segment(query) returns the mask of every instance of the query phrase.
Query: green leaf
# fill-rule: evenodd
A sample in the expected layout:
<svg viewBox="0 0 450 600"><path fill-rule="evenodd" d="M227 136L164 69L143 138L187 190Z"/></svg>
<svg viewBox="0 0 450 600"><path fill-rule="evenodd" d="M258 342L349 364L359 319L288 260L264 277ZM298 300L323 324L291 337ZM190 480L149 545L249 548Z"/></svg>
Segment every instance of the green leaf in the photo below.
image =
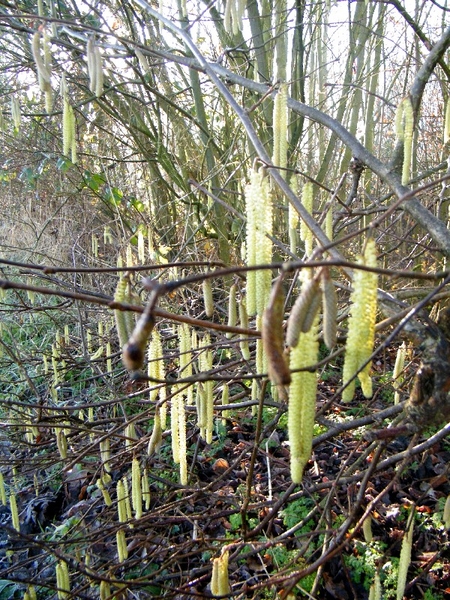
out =
<svg viewBox="0 0 450 600"><path fill-rule="evenodd" d="M123 193L119 188L115 187L109 187L107 191L107 200L114 203L114 204L118 205L122 202L123 194Z"/></svg>
<svg viewBox="0 0 450 600"><path fill-rule="evenodd" d="M25 167L21 172L19 176L19 180L26 182L27 182L30 187L34 188L36 184L36 180L38 179L38 176L35 170L30 167Z"/></svg>
<svg viewBox="0 0 450 600"><path fill-rule="evenodd" d="M57 169L61 171L62 173L66 173L71 167L72 163L69 159L64 157L60 157L57 161L56 165Z"/></svg>
<svg viewBox="0 0 450 600"><path fill-rule="evenodd" d="M104 177L100 174L91 172L85 169L84 174L85 182L86 186L96 193L100 188L100 187L104 185L106 181Z"/></svg>
<svg viewBox="0 0 450 600"><path fill-rule="evenodd" d="M15 593L18 589L17 585L13 582L6 580L0 580L0 600L10 600L14 598Z"/></svg>

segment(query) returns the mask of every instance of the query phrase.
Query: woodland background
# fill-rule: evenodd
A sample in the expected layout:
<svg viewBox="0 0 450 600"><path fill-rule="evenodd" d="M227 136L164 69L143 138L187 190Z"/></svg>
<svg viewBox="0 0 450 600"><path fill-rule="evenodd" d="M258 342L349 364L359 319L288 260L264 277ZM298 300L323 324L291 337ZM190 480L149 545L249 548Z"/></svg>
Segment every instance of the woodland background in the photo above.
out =
<svg viewBox="0 0 450 600"><path fill-rule="evenodd" d="M213 561L228 552L229 598L402 598L440 599L449 595L450 563L445 505L448 494L448 344L445 311L448 301L450 134L449 86L450 8L447 0L328 1L280 0L147 2L143 0L0 2L0 269L0 470L4 483L0 509L0 598L210 598ZM313 451L300 486L290 479L286 398L269 382L256 353L261 329L254 317L229 317L246 295L246 188L254 167L265 166L273 200L272 261L264 266L273 280L284 269L285 318L299 293L301 273L327 263L338 297L338 341L331 351L321 342L318 364L310 365L318 379ZM342 403L342 369L353 274L368 237L375 238L378 254L379 309L372 369L374 396L365 399L358 387L352 403ZM149 299L145 277L166 285L159 302L144 371L151 381L128 372L123 364L113 309L134 320ZM171 406L181 397L186 402L187 484L182 484L172 450ZM285 83L289 99L286 165L272 159L275 137L281 135L273 101ZM197 425L196 405L206 392L214 395L214 429L207 444ZM403 590L398 591L400 554L406 531L412 532L412 560ZM396 114L406 101L414 114L410 137L400 134ZM152 433L162 405L169 413L156 451ZM130 497L138 477L144 490L142 511L119 496ZM405 369L393 380L397 350L405 342ZM308 211L300 201L306 182L313 183L313 204ZM211 283L215 307L205 315L205 280ZM406 403L416 411L415 427L409 427ZM405 168L404 149L410 143L411 163ZM413 380L421 365L429 380ZM120 279L126 291L114 304ZM75 122L75 135L68 134L68 118ZM93 59L102 64L93 80Z"/></svg>

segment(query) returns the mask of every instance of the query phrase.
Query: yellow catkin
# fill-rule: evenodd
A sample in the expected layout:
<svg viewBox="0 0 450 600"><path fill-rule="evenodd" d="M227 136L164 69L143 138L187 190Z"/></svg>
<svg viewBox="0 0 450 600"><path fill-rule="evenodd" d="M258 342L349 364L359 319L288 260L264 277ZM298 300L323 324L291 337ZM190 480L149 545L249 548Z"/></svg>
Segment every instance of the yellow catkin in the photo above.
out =
<svg viewBox="0 0 450 600"><path fill-rule="evenodd" d="M147 58L140 49L136 48L135 51L136 58L137 58L141 69L144 75L148 73L150 71L150 67Z"/></svg>
<svg viewBox="0 0 450 600"><path fill-rule="evenodd" d="M117 501L117 506L119 522L123 523L127 522L127 513L125 495L125 489L122 480L118 480L116 487Z"/></svg>
<svg viewBox="0 0 450 600"><path fill-rule="evenodd" d="M252 170L250 183L246 188L245 196L246 200L246 214L247 218L246 237L247 266L252 266L260 264L269 264L272 259L272 242L268 236L272 235L273 224L272 205L269 182L264 169ZM267 269L247 272L247 284L246 288L247 300L247 310L249 315L262 314L269 297L271 285L271 272Z"/></svg>
<svg viewBox="0 0 450 600"><path fill-rule="evenodd" d="M106 507L107 506L112 506L113 503L110 495L104 484L104 483L101 478L97 480L96 485L97 487L101 492L105 502Z"/></svg>
<svg viewBox="0 0 450 600"><path fill-rule="evenodd" d="M290 359L291 376L292 378L289 390L288 419L288 436L290 444L291 460L291 478L294 483L301 483L304 469L311 456L317 387L317 374L306 371L295 371L317 363L319 345L317 332L318 328L318 318L312 328L306 333L301 333L298 345L291 350Z"/></svg>
<svg viewBox="0 0 450 600"><path fill-rule="evenodd" d="M297 230L299 222L299 217L298 212L294 206L289 202L288 209L289 240L290 242L290 250L292 254L296 255L297 251L298 237ZM293 177L290 182L291 188L293 192L297 195L298 191L298 181L296 177Z"/></svg>
<svg viewBox="0 0 450 600"><path fill-rule="evenodd" d="M13 528L17 530L15 531L20 531L20 524L16 498L14 493L11 493L9 498L9 502L11 514Z"/></svg>
<svg viewBox="0 0 450 600"><path fill-rule="evenodd" d="M162 430L160 413L160 409L157 408L155 414L152 434L151 435L148 446L148 454L151 455L158 452L162 444Z"/></svg>
<svg viewBox="0 0 450 600"><path fill-rule="evenodd" d="M189 326L187 324L183 324L178 327L179 348L180 354L179 366L180 364L180 376L184 378L192 377L193 371L192 357L191 346L191 338ZM193 387L191 384L185 392L187 397L185 402L189 405L193 405Z"/></svg>
<svg viewBox="0 0 450 600"><path fill-rule="evenodd" d="M180 481L183 486L188 484L187 455L186 418L185 411L185 401L182 394L178 394L178 420L179 442L179 453L180 475Z"/></svg>
<svg viewBox="0 0 450 600"><path fill-rule="evenodd" d="M394 124L396 137L400 141L404 141L404 104L403 99L397 107L395 115L395 120Z"/></svg>
<svg viewBox="0 0 450 600"><path fill-rule="evenodd" d="M246 308L246 302L244 298L241 298L239 304L239 318L241 327L248 330L248 316ZM249 347L248 336L245 335L241 337L240 347L243 359L249 361L251 356Z"/></svg>
<svg viewBox="0 0 450 600"><path fill-rule="evenodd" d="M103 92L104 79L103 66L103 60L98 46L94 47L95 58L96 82L94 89L92 90L97 98L101 96Z"/></svg>
<svg viewBox="0 0 450 600"><path fill-rule="evenodd" d="M208 318L212 317L214 313L214 305L212 289L211 280L206 278L202 283L203 299L204 301L205 313Z"/></svg>
<svg viewBox="0 0 450 600"><path fill-rule="evenodd" d="M200 431L200 435L204 440L206 436L206 424L207 418L206 414L207 410L206 403L206 395L205 390L203 384L199 383L197 386L196 399L197 421L197 425Z"/></svg>
<svg viewBox="0 0 450 600"><path fill-rule="evenodd" d="M212 437L214 429L214 398L213 393L214 381L205 381L202 387L203 393L197 394L197 400L200 404L200 409L199 421L201 422L200 429L200 434L209 445L212 441ZM206 334L201 341L199 346L204 349L199 356L199 370L203 373L210 371L212 369L213 357L211 350L209 347L211 342L209 334Z"/></svg>
<svg viewBox="0 0 450 600"><path fill-rule="evenodd" d="M211 444L214 428L214 407L213 384L212 380L205 382L205 393L206 415L205 440L207 444Z"/></svg>
<svg viewBox="0 0 450 600"><path fill-rule="evenodd" d="M141 475L141 471L139 461L135 456L132 461L132 504L134 512L135 519L140 519L142 516L142 498Z"/></svg>
<svg viewBox="0 0 450 600"><path fill-rule="evenodd" d="M111 597L111 589L110 585L108 581L101 581L100 583L99 590L99 594L100 600L109 600Z"/></svg>
<svg viewBox="0 0 450 600"><path fill-rule="evenodd" d="M402 182L405 186L411 178L412 149L413 143L414 121L413 107L410 99L406 98L404 101L404 155L402 173Z"/></svg>
<svg viewBox="0 0 450 600"><path fill-rule="evenodd" d="M128 557L128 552L125 534L125 530L121 529L116 532L116 542L118 554L118 559L120 563L124 562Z"/></svg>
<svg viewBox="0 0 450 600"><path fill-rule="evenodd" d="M130 496L128 482L126 475L122 479L124 493L124 497L126 514L127 521L128 521L133 518L132 517L132 513ZM132 527L132 525L129 526Z"/></svg>
<svg viewBox="0 0 450 600"><path fill-rule="evenodd" d="M243 12L244 8L242 2L239 2L239 0L226 0L225 4L224 21L224 28L226 32L235 35L237 35L242 28L242 22Z"/></svg>
<svg viewBox="0 0 450 600"><path fill-rule="evenodd" d="M96 68L97 64L96 62L95 47L95 43L93 38L89 38L86 48L86 54L88 70L89 80L89 88L91 92L94 92L97 83L96 79L97 75Z"/></svg>
<svg viewBox="0 0 450 600"><path fill-rule="evenodd" d="M60 454L61 458L63 460L67 458L67 451L68 447L66 435L62 429L58 429L56 432L56 439L58 450Z"/></svg>
<svg viewBox="0 0 450 600"><path fill-rule="evenodd" d="M318 346L316 326L310 332L300 335L300 342L298 346L291 350L290 365L292 372L291 376L292 380L289 389L288 428L288 435L290 443L291 459L291 476L294 483L301 483L304 469L310 458L312 445L317 385L317 374L304 371L296 372L294 370L313 364L317 361Z"/></svg>
<svg viewBox="0 0 450 600"><path fill-rule="evenodd" d="M400 400L400 395L399 390L403 381L403 372L406 356L406 345L404 341L398 349L395 362L393 374L393 386L395 391L394 396L394 404L398 404Z"/></svg>
<svg viewBox="0 0 450 600"><path fill-rule="evenodd" d="M145 509L145 510L149 510L150 506L151 498L151 492L149 482L148 472L147 468L144 468L142 474L141 481L142 497Z"/></svg>
<svg viewBox="0 0 450 600"><path fill-rule="evenodd" d="M211 592L213 596L219 596L219 564L220 558L215 558L212 560L212 564L211 587Z"/></svg>
<svg viewBox="0 0 450 600"><path fill-rule="evenodd" d="M28 585L27 591L26 591L24 595L23 600L37 600L37 596L35 587L32 585Z"/></svg>
<svg viewBox="0 0 450 600"><path fill-rule="evenodd" d="M1 501L2 505L6 505L7 501L5 486L4 481L3 475L0 471L0 503Z"/></svg>
<svg viewBox="0 0 450 600"><path fill-rule="evenodd" d="M450 96L447 100L445 113L444 126L444 133L443 137L444 143L445 145L450 139Z"/></svg>
<svg viewBox="0 0 450 600"><path fill-rule="evenodd" d="M260 338L258 338L256 344L256 363L255 365L256 369L256 373L260 375L267 373L267 364L266 355L264 349L263 340ZM262 317L258 316L256 325L258 330L261 330L262 321Z"/></svg>
<svg viewBox="0 0 450 600"><path fill-rule="evenodd" d="M112 346L110 341L108 341L106 345L106 357L107 373L112 374L113 369L112 366Z"/></svg>
<svg viewBox="0 0 450 600"><path fill-rule="evenodd" d="M232 327L236 326L237 320L237 315L236 292L236 284L232 284L230 288L229 296L228 309L228 320L227 322L228 326ZM229 339L233 337L233 333L226 333L226 337Z"/></svg>
<svg viewBox="0 0 450 600"><path fill-rule="evenodd" d="M327 211L325 221L325 233L328 239L331 241L333 240L333 207L331 204Z"/></svg>
<svg viewBox="0 0 450 600"><path fill-rule="evenodd" d="M111 456L110 453L110 439L106 438L100 442L100 455L102 463L102 466L105 471L109 473L111 472L111 467L109 461Z"/></svg>
<svg viewBox="0 0 450 600"><path fill-rule="evenodd" d="M21 111L19 99L15 96L14 95L11 99L11 112L13 123L15 133L19 132L21 124Z"/></svg>
<svg viewBox="0 0 450 600"><path fill-rule="evenodd" d="M323 337L325 345L330 349L332 349L336 343L337 333L337 297L334 284L331 278L330 278L328 269L322 269L321 276L322 301L323 311L323 322L322 320Z"/></svg>
<svg viewBox="0 0 450 600"><path fill-rule="evenodd" d="M364 520L363 525L363 533L366 544L371 542L373 538L372 527L372 519L370 515Z"/></svg>
<svg viewBox="0 0 450 600"><path fill-rule="evenodd" d="M74 134L72 141L71 148L71 161L73 164L77 164L78 160L77 149L77 145L75 131Z"/></svg>
<svg viewBox="0 0 450 600"><path fill-rule="evenodd" d="M32 53L36 66L38 74L39 84L41 91L45 92L50 84L51 76L51 72L45 63L45 59L41 54L41 33L38 31L33 34L31 46Z"/></svg>
<svg viewBox="0 0 450 600"><path fill-rule="evenodd" d="M267 236L271 236L273 232L273 210L269 179L265 174L264 170L260 168L260 208L258 214L256 258L257 264L270 264L272 261L272 240ZM272 275L270 268L256 271L256 306L257 314L261 317L267 305L271 291Z"/></svg>
<svg viewBox="0 0 450 600"><path fill-rule="evenodd" d="M215 597L228 595L230 592L228 569L229 551L223 551L220 557L213 559L211 583L211 592Z"/></svg>
<svg viewBox="0 0 450 600"><path fill-rule="evenodd" d="M223 387L222 393L221 400L222 405L228 405L229 401L229 387L228 383L225 383ZM229 416L229 410L222 410L222 424L226 426L227 420Z"/></svg>
<svg viewBox="0 0 450 600"><path fill-rule="evenodd" d="M164 379L164 372L163 353L161 337L158 329L153 329L152 335L148 351L148 374L150 378L160 380ZM151 382L151 386L149 394L149 398L151 402L156 401L160 389L155 384Z"/></svg>
<svg viewBox="0 0 450 600"><path fill-rule="evenodd" d="M444 506L443 515L443 521L446 528L449 529L450 527L450 495L448 495Z"/></svg>
<svg viewBox="0 0 450 600"><path fill-rule="evenodd" d="M125 429L125 445L126 449L130 449L133 445L135 440L137 440L137 437L135 427L135 423L133 422L129 422L131 423L128 423Z"/></svg>
<svg viewBox="0 0 450 600"><path fill-rule="evenodd" d="M126 344L131 334L126 317L126 312L116 309L114 311L116 327L118 334L120 346L122 347ZM114 296L114 301L120 303L129 301L128 292L128 279L125 277L121 277L118 281Z"/></svg>
<svg viewBox="0 0 450 600"><path fill-rule="evenodd" d="M402 600L406 586L408 570L411 562L411 554L413 538L414 522L414 515L411 515L409 525L403 538L399 561L396 597L397 600Z"/></svg>
<svg viewBox="0 0 450 600"><path fill-rule="evenodd" d="M253 402L252 409L252 416L256 416L258 409L259 397L260 387L259 387L257 379L253 379L252 383L251 392L251 401Z"/></svg>
<svg viewBox="0 0 450 600"><path fill-rule="evenodd" d="M73 141L75 137L75 117L73 109L68 99L66 97L63 102L63 153L66 157L71 153L72 149Z"/></svg>
<svg viewBox="0 0 450 600"><path fill-rule="evenodd" d="M247 265L252 266L256 265L256 225L253 207L250 205L252 198L249 191L246 192L247 216L246 252ZM256 271L252 270L247 272L246 279L246 302L248 314L252 316L256 314Z"/></svg>
<svg viewBox="0 0 450 600"><path fill-rule="evenodd" d="M287 165L287 135L288 119L287 96L287 84L282 82L274 101L273 122L273 158L272 158L274 165L285 169ZM282 175L285 176L285 171L282 171Z"/></svg>
<svg viewBox="0 0 450 600"><path fill-rule="evenodd" d="M145 240L143 231L140 229L138 232L138 258L141 263L145 263Z"/></svg>
<svg viewBox="0 0 450 600"><path fill-rule="evenodd" d="M44 30L43 37L44 63L47 70L51 76L52 64L52 60L50 42L50 38L46 30ZM52 90L50 82L44 85L45 107L47 112L51 112L52 108L53 101L53 97Z"/></svg>
<svg viewBox="0 0 450 600"><path fill-rule="evenodd" d="M378 277L376 273L355 269L351 299L350 316L348 322L348 329L343 374L344 384L348 383L357 372L363 393L367 398L372 396L372 382L369 374L371 366L370 362L362 370L362 367L373 353L377 305L377 287ZM376 268L377 264L375 240L369 239L366 244L364 256L357 261L367 266ZM354 378L345 389L342 395L343 402L350 402L353 398L355 387Z"/></svg>
<svg viewBox="0 0 450 600"><path fill-rule="evenodd" d="M301 201L305 209L312 215L313 209L313 184L308 181L303 186ZM305 222L302 219L300 229L300 239L304 242L305 246L305 252L309 257L312 253L313 241L313 235L311 231L307 226Z"/></svg>
<svg viewBox="0 0 450 600"><path fill-rule="evenodd" d="M70 597L70 579L67 562L60 560L56 566L56 576L58 592L58 599L62 599Z"/></svg>
<svg viewBox="0 0 450 600"><path fill-rule="evenodd" d="M319 280L315 278L307 279L303 282L300 294L296 300L292 308L287 322L286 341L287 345L292 348L297 346L299 338L301 332L306 333L311 327L320 305L321 298Z"/></svg>
<svg viewBox="0 0 450 600"><path fill-rule="evenodd" d="M174 392L171 403L171 416L170 414L171 423L172 452L173 461L178 465L180 461L180 445L179 426L179 422L178 409L179 411L178 393Z"/></svg>
<svg viewBox="0 0 450 600"><path fill-rule="evenodd" d="M222 596L229 594L230 590L229 582L228 569L229 551L224 551L221 555L219 565L218 581L219 591L219 595Z"/></svg>

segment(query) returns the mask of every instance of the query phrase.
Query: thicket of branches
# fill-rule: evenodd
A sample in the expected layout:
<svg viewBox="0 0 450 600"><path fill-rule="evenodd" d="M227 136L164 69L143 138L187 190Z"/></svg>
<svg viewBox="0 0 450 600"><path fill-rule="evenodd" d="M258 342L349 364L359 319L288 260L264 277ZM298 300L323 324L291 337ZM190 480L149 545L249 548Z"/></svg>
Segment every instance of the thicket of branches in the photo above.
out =
<svg viewBox="0 0 450 600"><path fill-rule="evenodd" d="M446 534L449 486L447 482L450 331L447 308L450 244L448 225L450 33L447 2L328 2L246 1L161 3L158 9L144 1L55 2L0 2L1 161L0 288L0 473L3 532L0 536L0 597L146 598L150 597L353 598L403 596L441 598L450 574ZM357 290L372 282L379 288L365 299L377 328L355 340L360 362L348 367L351 319L356 319ZM324 306L300 334L299 347L292 340L292 308L311 283L316 291L305 300L306 312L325 293ZM301 440L294 441L293 388L301 397L308 386L314 391L315 425L301 409ZM406 576L409 564L405 540L412 545L416 562ZM262 223L266 199L270 202L270 227ZM293 462L302 453L303 479ZM248 288L257 284L254 311Z"/></svg>

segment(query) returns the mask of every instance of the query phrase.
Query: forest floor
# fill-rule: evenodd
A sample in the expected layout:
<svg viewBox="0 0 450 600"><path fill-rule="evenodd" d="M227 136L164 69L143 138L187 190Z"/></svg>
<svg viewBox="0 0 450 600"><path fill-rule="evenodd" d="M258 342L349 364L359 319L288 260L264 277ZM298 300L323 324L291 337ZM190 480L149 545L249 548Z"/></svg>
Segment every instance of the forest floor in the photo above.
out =
<svg viewBox="0 0 450 600"><path fill-rule="evenodd" d="M85 435L73 433L69 438L69 455L65 465L57 460L49 428L42 427L36 445L15 444L14 436L5 429L0 440L0 465L5 481L14 478L21 486L17 497L21 527L20 534L13 529L8 505L0 507L0 599L22 598L28 582L35 584L39 598L56 598L55 559L67 560L71 574L71 598L97 598L100 580L109 579L116 598L174 597L178 599L210 596L211 560L226 548L229 552L229 582L235 598L282 598L292 583L291 597L349 600L366 600L376 572L380 575L384 599L395 598L399 556L409 515L415 510L412 554L405 596L429 600L450 597L450 548L443 512L449 486L450 443L444 436L429 447L405 459L405 453L436 433L435 429L419 436L401 435L381 441L368 441L364 427L348 429L327 438L327 427L318 423L314 452L301 486L293 486L290 481L285 409L264 408L259 443L255 450L255 419L249 411L218 422L213 442L209 447L199 436L198 429L188 422L189 486L181 487L167 440L158 454L143 459L150 479L151 499L142 516L125 524L129 558L122 564L117 560L116 534L118 526L115 484L130 473L131 455L145 454L148 438L144 429L137 427L138 441L129 452L117 441L110 467L111 482L107 486L113 502L108 507L98 486L98 455L89 452ZM323 418L343 423L366 419L378 426L374 417L390 407L382 394L365 406L358 399L349 406L334 405ZM334 387L332 378L320 384L321 403ZM364 527L353 527L369 505L371 510ZM299 573L316 562L315 571L298 580ZM120 583L128 589L119 591Z"/></svg>

